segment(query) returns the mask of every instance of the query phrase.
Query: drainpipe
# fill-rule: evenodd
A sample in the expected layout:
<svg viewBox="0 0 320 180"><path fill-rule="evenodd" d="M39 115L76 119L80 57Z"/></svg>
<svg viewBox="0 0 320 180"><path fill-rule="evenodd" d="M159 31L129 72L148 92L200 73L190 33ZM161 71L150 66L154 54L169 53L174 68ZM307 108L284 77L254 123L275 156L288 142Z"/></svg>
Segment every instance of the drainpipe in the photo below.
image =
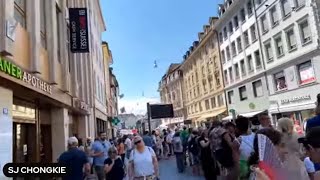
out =
<svg viewBox="0 0 320 180"><path fill-rule="evenodd" d="M219 34L214 28L213 33L216 35L219 49L218 50L219 56L220 68L222 75L222 86L225 87L225 78L223 78L224 74L222 73L224 73L223 69L223 65L221 61L221 56L220 47ZM228 106L227 95L226 91L223 89L225 100L227 110L228 110ZM220 118L219 120L221 120Z"/></svg>

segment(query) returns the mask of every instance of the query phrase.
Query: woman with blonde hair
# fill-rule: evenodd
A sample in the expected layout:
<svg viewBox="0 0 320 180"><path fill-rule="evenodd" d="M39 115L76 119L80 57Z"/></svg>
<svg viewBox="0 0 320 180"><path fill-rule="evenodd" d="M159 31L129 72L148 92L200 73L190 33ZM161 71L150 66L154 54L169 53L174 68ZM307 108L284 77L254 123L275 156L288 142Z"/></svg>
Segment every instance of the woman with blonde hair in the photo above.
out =
<svg viewBox="0 0 320 180"><path fill-rule="evenodd" d="M286 150L286 154L284 155L283 164L289 173L290 177L290 179L295 180L295 179L300 180L308 180L309 178L306 168L304 164L301 160L303 156L302 148L298 142L299 135L295 132L294 127L294 123L292 119L286 117L278 120L278 129L282 134L282 138L281 140Z"/></svg>

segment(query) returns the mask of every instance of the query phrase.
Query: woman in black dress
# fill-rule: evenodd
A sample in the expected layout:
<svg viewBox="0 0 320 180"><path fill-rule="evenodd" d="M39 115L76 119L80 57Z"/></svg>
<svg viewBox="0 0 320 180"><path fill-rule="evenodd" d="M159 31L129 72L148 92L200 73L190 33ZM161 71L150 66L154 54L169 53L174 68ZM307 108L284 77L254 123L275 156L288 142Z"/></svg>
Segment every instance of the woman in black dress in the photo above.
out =
<svg viewBox="0 0 320 180"><path fill-rule="evenodd" d="M124 169L124 165L122 161L120 156L117 155L117 150L115 147L111 147L108 151L109 158L106 159L104 163L105 165L104 170L105 168L106 178L108 180L123 180L125 174Z"/></svg>
<svg viewBox="0 0 320 180"><path fill-rule="evenodd" d="M210 145L208 138L208 131L206 130L204 130L198 140L200 149L200 158L201 164L206 180L216 180L217 178L218 173L217 172L216 163L212 156Z"/></svg>

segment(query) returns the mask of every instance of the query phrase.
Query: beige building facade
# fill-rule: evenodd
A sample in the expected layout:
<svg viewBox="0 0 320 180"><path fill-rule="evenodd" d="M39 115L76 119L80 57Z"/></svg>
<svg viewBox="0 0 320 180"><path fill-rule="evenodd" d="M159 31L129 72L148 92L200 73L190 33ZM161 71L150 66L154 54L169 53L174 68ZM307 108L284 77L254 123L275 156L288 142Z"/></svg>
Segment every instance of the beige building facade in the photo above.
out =
<svg viewBox="0 0 320 180"><path fill-rule="evenodd" d="M93 57L91 53L73 54L70 51L68 14L68 7L88 7L88 13L89 31L91 31L94 22L104 28L103 20L98 0L89 1L81 0L76 1L52 0L43 1L39 0L28 1L24 0L7 0L0 2L0 23L2 27L0 31L0 119L7 123L8 132L0 134L1 138L5 135L8 140L4 146L8 147L7 152L0 152L6 157L6 161L0 163L13 162L49 162L56 161L60 154L67 149L66 141L69 136L75 135L84 139L89 136L95 137L94 109L95 105L94 87L93 64ZM90 53L94 48L91 44L99 43L101 50L101 36L94 38L89 36ZM92 18L98 19L93 22Z"/></svg>
<svg viewBox="0 0 320 180"><path fill-rule="evenodd" d="M166 73L162 78L162 79L159 83L159 89L161 101L161 103L168 104L172 104L173 106L174 114L175 118L167 118L162 120L162 124L165 125L180 123L181 123L185 120L186 116L186 112L183 105L183 97L182 88L183 78L183 74L180 68L182 64L178 63L174 63L169 66L169 67Z"/></svg>
<svg viewBox="0 0 320 180"><path fill-rule="evenodd" d="M186 109L187 119L192 121L195 126L201 126L201 123L204 122L216 119L221 119L226 113L226 109L227 109L225 101L224 86L222 76L220 59L218 37L214 25L218 18L210 18L209 25L205 25L202 32L198 33L199 40L194 42L184 56L184 60L181 66L183 73L183 98L184 106Z"/></svg>

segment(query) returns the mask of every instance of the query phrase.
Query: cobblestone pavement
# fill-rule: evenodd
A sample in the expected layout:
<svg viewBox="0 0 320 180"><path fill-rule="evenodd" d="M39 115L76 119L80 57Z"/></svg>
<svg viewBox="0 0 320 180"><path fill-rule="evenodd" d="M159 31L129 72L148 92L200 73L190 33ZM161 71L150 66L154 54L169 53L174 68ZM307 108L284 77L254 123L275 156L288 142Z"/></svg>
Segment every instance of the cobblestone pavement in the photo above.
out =
<svg viewBox="0 0 320 180"><path fill-rule="evenodd" d="M160 168L160 180L204 180L204 178L203 177L195 176L192 175L192 171L191 167L187 167L185 172L183 173L178 173L178 170L177 170L175 158L172 157L168 160L160 160L159 164Z"/></svg>

